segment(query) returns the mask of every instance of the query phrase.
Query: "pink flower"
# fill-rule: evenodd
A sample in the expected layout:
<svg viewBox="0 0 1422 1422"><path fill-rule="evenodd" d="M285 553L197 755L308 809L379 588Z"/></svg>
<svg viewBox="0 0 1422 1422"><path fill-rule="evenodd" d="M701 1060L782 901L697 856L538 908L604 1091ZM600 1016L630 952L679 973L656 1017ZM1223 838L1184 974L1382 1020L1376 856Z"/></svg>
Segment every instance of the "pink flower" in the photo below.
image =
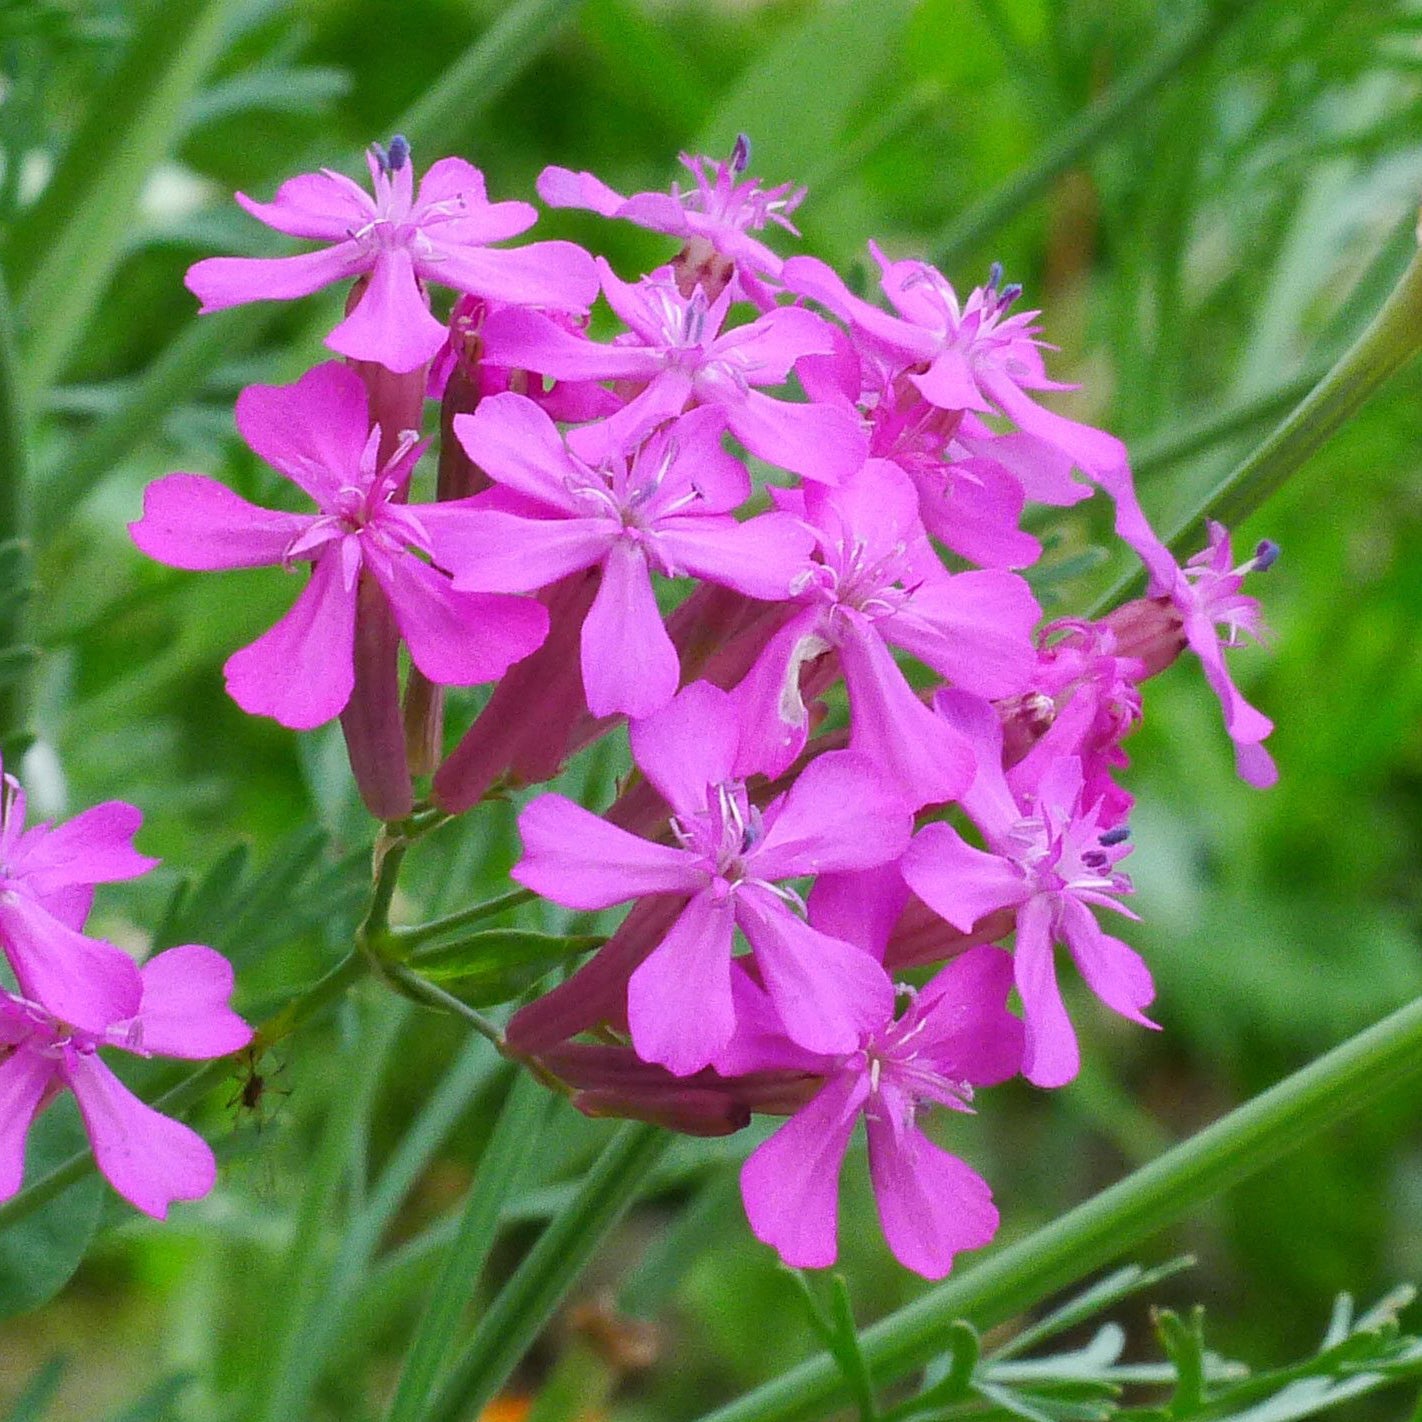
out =
<svg viewBox="0 0 1422 1422"><path fill-rule="evenodd" d="M100 1047L117 1047L143 1056L160 1055L199 1061L229 1054L249 1043L252 1029L227 1007L233 984L230 964L210 948L188 944L159 954L143 967L136 1011L96 1029L82 1030L32 1001L0 991L0 1200L14 1195L22 1183L26 1137L34 1118L64 1087L74 1092L99 1168L119 1193L139 1210L162 1220L173 1201L200 1199L215 1183L215 1162L210 1148L193 1130L145 1105L122 1084L99 1054Z"/></svg>
<svg viewBox="0 0 1422 1422"><path fill-rule="evenodd" d="M1207 680L1221 704L1226 730L1234 743L1237 770L1242 779L1257 788L1268 788L1277 781L1277 767L1262 743L1274 728L1271 720L1245 700L1232 681L1222 651L1240 645L1245 639L1262 640L1264 630L1258 601L1240 591L1246 574L1267 571L1278 558L1278 545L1262 540L1251 558L1234 567L1229 536L1223 525L1210 521L1208 546L1181 567L1148 523L1127 474L1123 471L1103 483L1116 502L1116 533L1139 555L1149 574L1149 595L1174 607L1186 642L1200 659ZM1106 620L1119 619L1128 610L1120 609ZM1217 633L1216 626L1224 627L1223 638Z"/></svg>
<svg viewBox="0 0 1422 1422"><path fill-rule="evenodd" d="M618 414L571 432L568 445L591 464L628 451L654 427L682 413L690 403L721 407L731 433L760 458L813 480L835 484L861 466L868 442L855 417L836 407L776 400L758 389L782 384L799 358L831 350L833 328L806 309L782 308L726 332L721 330L731 302L730 289L710 303L700 288L683 297L666 268L634 286L621 282L603 260L598 258L604 294L630 332L607 346L579 338L542 314L524 309L506 309L490 314L483 331L486 354L497 364L522 367L562 380L611 379L644 383Z"/></svg>
<svg viewBox="0 0 1422 1422"><path fill-rule="evenodd" d="M312 574L290 612L254 643L231 656L225 666L228 691L246 712L271 716L292 729L310 729L340 714L354 685L354 645L358 583L368 575L387 599L416 667L436 684L468 685L491 681L539 645L547 631L547 610L529 599L455 591L446 572L445 553L466 512L459 503L410 507L398 502L422 449L409 434L385 465L376 465L380 428L368 426L366 389L354 371L334 361L312 369L292 386L248 386L237 399L236 422L247 444L318 503L318 514L277 513L254 506L209 478L180 472L157 481L145 490L144 516L129 527L137 547L170 567L206 570L311 562Z"/></svg>
<svg viewBox="0 0 1422 1422"><path fill-rule="evenodd" d="M377 362L396 372L409 372L431 360L445 341L445 328L430 312L419 282L432 281L470 294L561 309L586 310L597 294L597 279L589 255L569 242L543 242L512 250L491 249L487 244L518 235L536 222L536 209L523 202L490 203L481 172L460 158L442 158L427 171L415 194L408 145L397 135L387 152L376 145L368 155L374 198L342 174L328 170L287 180L270 203L255 202L239 192L236 200L260 222L292 236L333 244L305 255L271 259L220 257L199 261L185 277L205 313L256 300L287 300L307 295L333 282L364 275L369 278L353 309L326 339L329 348L354 359Z"/></svg>
<svg viewBox="0 0 1422 1422"><path fill-rule="evenodd" d="M782 271L788 289L818 301L850 325L894 374L903 374L930 404L945 411L1005 415L1036 442L1025 461L1045 472L1042 445L1059 451L1092 476L1126 466L1126 448L1114 436L1046 410L1023 392L1028 390L1069 388L1046 377L1033 312L1010 313L1022 289L1015 285L999 289L1001 270L995 267L988 284L974 289L962 304L950 283L930 264L913 260L891 261L871 242L870 251L880 265L883 290L898 314L892 315L854 295L835 271L820 260L802 255L787 261ZM980 424L973 428L987 436L992 432ZM1051 501L1072 502L1070 493Z"/></svg>
<svg viewBox="0 0 1422 1422"><path fill-rule="evenodd" d="M820 561L807 563L796 583L804 609L777 631L738 690L743 713L743 765L754 761L770 775L781 774L804 747L809 717L799 692L799 670L805 662L835 648L844 672L852 720L851 746L879 764L914 806L954 800L972 778L972 755L963 739L920 701L891 656L889 643L902 648L957 684L985 696L1009 695L1024 687L1036 660L1030 636L1040 611L1023 579L997 570L948 575L918 523L918 498L906 474L890 461L871 460L840 489L806 488L803 508L818 541Z"/></svg>
<svg viewBox="0 0 1422 1422"><path fill-rule="evenodd" d="M853 1129L861 1114L866 1122L870 1174L884 1235L898 1262L932 1280L946 1276L958 1251L985 1246L996 1233L998 1218L987 1183L961 1160L941 1149L915 1124L919 1110L928 1103L968 1112L975 1086L998 1084L1017 1073L1022 1053L1022 1025L1004 1008L1012 972L1008 955L995 948L978 945L948 964L912 1000L901 1018L886 1008L850 1052L817 1057L779 1033L748 973L737 971L738 1032L715 1066L721 1073L797 1069L823 1077L821 1090L748 1157L741 1174L742 1197L753 1232L793 1267L826 1267L837 1256L838 1179ZM884 937L859 934L852 940L881 955ZM825 931L854 933L855 925L822 921L812 914Z"/></svg>
<svg viewBox="0 0 1422 1422"><path fill-rule="evenodd" d="M936 706L975 746L978 772L961 803L986 838L987 850L971 847L949 824L939 821L920 830L902 861L902 873L912 892L963 933L997 910L1015 906L1017 930L1013 972L1025 1013L1026 1044L1023 1074L1038 1086L1055 1087L1072 1080L1079 1067L1078 1047L1056 983L1053 946L1064 941L1091 989L1108 1007L1145 1026L1155 1026L1141 1012L1155 995L1150 973L1134 949L1100 930L1091 908L1106 907L1134 918L1116 899L1133 886L1115 866L1130 850L1126 829L1103 822L1103 804L1084 799L1082 764L1074 756L1033 764L1034 778L1023 778L1027 763L1014 772L1014 785L1002 772L1002 725L990 706L962 693L940 693Z"/></svg>
<svg viewBox="0 0 1422 1422"><path fill-rule="evenodd" d="M158 862L135 852L131 842L142 820L137 807L116 801L95 806L62 825L39 824L25 830L26 797L16 778L0 771L0 946L24 995L59 1018L86 1030L99 1030L137 1010L141 989L138 970L127 954L111 944L81 934L96 884L137 877Z"/></svg>
<svg viewBox="0 0 1422 1422"><path fill-rule="evenodd" d="M825 754L807 767L790 790L759 813L733 769L739 749L737 716L729 694L699 681L681 692L664 711L631 726L633 759L670 806L676 846L648 842L607 823L558 794L544 794L530 803L518 819L525 853L512 872L517 881L560 904L587 910L661 893L689 898L670 930L630 976L627 1009L633 1044L640 1057L686 1076L709 1064L735 1030L731 977L733 932L738 926L749 941L777 1013L791 1038L814 1051L851 1050L867 1025L880 1020L891 1002L892 988L880 964L859 948L813 929L792 911L795 894L778 886L784 879L886 863L901 854L912 825L899 797L868 762L851 752Z"/></svg>
<svg viewBox="0 0 1422 1422"><path fill-rule="evenodd" d="M534 591L586 567L601 566L601 583L582 630L582 669L588 707L596 717L621 712L637 718L652 714L670 702L679 681L678 658L658 611L650 576L652 569L668 577L690 575L728 586L756 599L784 599L812 544L808 530L787 515L770 513L740 523L730 515L752 492L746 468L721 448L724 414L714 406L691 412L648 441L635 456L595 469L569 453L550 418L533 402L511 393L484 399L473 415L456 416L453 428L472 461L505 488L474 500L449 554L456 590L510 592ZM503 509L509 492L520 496L520 507Z"/></svg>
<svg viewBox="0 0 1422 1422"><path fill-rule="evenodd" d="M750 142L744 134L738 137L729 161L680 154L680 163L691 172L696 186L683 190L673 181L671 193L647 192L624 198L589 172L576 173L554 165L545 169L537 181L539 196L553 208L585 208L608 218L621 219L704 246L732 263L747 296L765 309L774 299L757 278L778 278L782 260L762 242L748 235L773 223L799 236L788 215L802 202L806 189L787 183L766 189L758 179L743 179L750 160Z"/></svg>

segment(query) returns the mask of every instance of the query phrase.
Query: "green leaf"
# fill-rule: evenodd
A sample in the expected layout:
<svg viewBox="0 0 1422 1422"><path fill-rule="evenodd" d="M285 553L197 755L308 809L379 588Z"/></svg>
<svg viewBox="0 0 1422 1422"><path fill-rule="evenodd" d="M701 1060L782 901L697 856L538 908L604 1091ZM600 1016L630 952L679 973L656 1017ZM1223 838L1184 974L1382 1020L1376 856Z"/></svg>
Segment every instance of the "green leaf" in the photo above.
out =
<svg viewBox="0 0 1422 1422"><path fill-rule="evenodd" d="M98 1225L105 1192L104 1183L96 1177L86 1180L82 1186L49 1201L0 1233L0 1318L8 1318L46 1303L67 1283L79 1265ZM27 1175L33 1180L58 1166L88 1145L73 1101L64 1096L40 1116L30 1130L26 1159Z"/></svg>
<svg viewBox="0 0 1422 1422"><path fill-rule="evenodd" d="M847 1284L842 1274L836 1273L830 1276L831 1301L828 1312L819 1302L814 1287L799 1269L785 1269L786 1273L801 1293L810 1325L839 1367L849 1393L859 1411L861 1422L877 1422L879 1415L874 1397L872 1379L860 1349Z"/></svg>
<svg viewBox="0 0 1422 1422"><path fill-rule="evenodd" d="M597 950L607 941L604 935L553 935L513 929L493 929L474 933L453 943L418 950L409 961L409 966L431 982L470 1006L487 1006L509 1001L529 988L553 968L573 958Z"/></svg>
<svg viewBox="0 0 1422 1422"><path fill-rule="evenodd" d="M86 114L41 197L14 227L7 251L16 277L20 324L24 334L24 384L32 395L47 388L62 370L106 290L130 236L139 193L155 166L172 151L182 130L187 105L220 50L230 10L224 0L156 0L134 30L122 62L92 96Z"/></svg>
<svg viewBox="0 0 1422 1422"><path fill-rule="evenodd" d="M1154 1319L1157 1335L1176 1372L1176 1386L1167 1408L1172 1417L1185 1417L1198 1410L1203 1402L1205 1381L1205 1353L1203 1333L1204 1309L1196 1305L1185 1320L1169 1309L1157 1311Z"/></svg>
<svg viewBox="0 0 1422 1422"><path fill-rule="evenodd" d="M42 1422L61 1384L68 1365L68 1359L62 1355L57 1355L44 1364L30 1379L23 1392L5 1416L5 1422Z"/></svg>
<svg viewBox="0 0 1422 1422"><path fill-rule="evenodd" d="M608 1233L627 1210L670 1141L667 1133L655 1127L627 1122L614 1135L565 1208L545 1230L483 1316L471 1339L421 1422L461 1422L479 1412L501 1388Z"/></svg>
<svg viewBox="0 0 1422 1422"><path fill-rule="evenodd" d="M548 1101L546 1093L528 1074L517 1073L480 1160L455 1236L445 1252L445 1263L408 1350L401 1378L388 1415L388 1422L417 1422L460 1327L461 1318L479 1284L480 1276L498 1233L499 1215L522 1175Z"/></svg>

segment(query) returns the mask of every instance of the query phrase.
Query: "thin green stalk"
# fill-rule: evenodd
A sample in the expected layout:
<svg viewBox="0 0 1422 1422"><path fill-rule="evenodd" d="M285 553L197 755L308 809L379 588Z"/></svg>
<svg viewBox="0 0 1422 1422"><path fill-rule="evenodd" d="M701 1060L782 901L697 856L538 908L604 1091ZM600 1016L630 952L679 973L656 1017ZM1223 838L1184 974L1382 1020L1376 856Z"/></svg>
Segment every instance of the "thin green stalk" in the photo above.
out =
<svg viewBox="0 0 1422 1422"><path fill-rule="evenodd" d="M1280 488L1365 403L1384 381L1422 349L1422 254L1416 253L1381 309L1360 336L1266 440L1195 505L1165 540L1177 557L1200 548L1205 541L1207 523L1213 519L1232 526L1250 514ZM1120 602L1142 584L1143 574L1137 571L1123 576L1099 598L1087 615L1094 616Z"/></svg>
<svg viewBox="0 0 1422 1422"><path fill-rule="evenodd" d="M457 1017L495 1047L501 1054L507 1054L507 1043L502 1030L489 1018L447 991L400 964L387 962L381 965L380 974L406 995L426 1005Z"/></svg>
<svg viewBox="0 0 1422 1422"><path fill-rule="evenodd" d="M532 1077L518 1071L479 1162L455 1238L449 1246L444 1265L411 1344L386 1422L418 1422L454 1340L497 1235L501 1210L523 1174L548 1098Z"/></svg>
<svg viewBox="0 0 1422 1422"><path fill-rule="evenodd" d="M1031 164L1018 172L952 222L929 244L938 265L946 269L970 255L976 247L999 229L1095 147L1125 127L1139 108L1160 88L1210 48L1232 21L1246 9L1251 0L1230 0L1210 7L1204 17L1159 55L1124 78L1074 118Z"/></svg>
<svg viewBox="0 0 1422 1422"><path fill-rule="evenodd" d="M13 584L0 587L0 653L19 649L24 641L24 593L29 577L28 537L29 525L29 488L28 433L25 408L20 389L19 371L8 292L0 276L0 547L12 543L19 545L18 554L11 563ZM0 683L0 742L19 730L24 717L26 701L25 678L19 673Z"/></svg>
<svg viewBox="0 0 1422 1422"><path fill-rule="evenodd" d="M533 900L537 896L529 889L518 889L493 899L416 926L391 930L391 937L399 945L401 956L405 956L424 943L513 909Z"/></svg>
<svg viewBox="0 0 1422 1422"><path fill-rule="evenodd" d="M1149 442L1132 458L1132 469L1138 484L1179 463L1270 420L1282 416L1295 406L1327 373L1327 367L1315 367L1254 398L1235 404L1206 419L1166 434Z"/></svg>
<svg viewBox="0 0 1422 1422"><path fill-rule="evenodd" d="M260 1052L286 1037L326 1005L343 995L348 988L370 970L365 956L355 952L321 979L267 1018L256 1030L251 1049ZM90 1173L96 1166L91 1152L84 1150L29 1185L0 1207L0 1231L17 1223ZM232 1072L231 1058L221 1058L204 1065L150 1103L156 1109L167 1115L180 1115Z"/></svg>
<svg viewBox="0 0 1422 1422"><path fill-rule="evenodd" d="M1422 1000L1417 1000L1338 1047L1041 1230L987 1258L861 1333L861 1347L880 1387L923 1366L943 1350L947 1326L960 1318L983 1330L1001 1324L1054 1291L1107 1264L1220 1191L1268 1167L1339 1122L1370 1107L1392 1089L1422 1075ZM844 1397L844 1383L832 1360L822 1355L703 1418L701 1422L791 1422L818 1417Z"/></svg>
<svg viewBox="0 0 1422 1422"><path fill-rule="evenodd" d="M459 1422L478 1416L528 1350L604 1238L630 1206L671 1137L656 1126L630 1122L621 1126L583 1181L568 1207L546 1228L515 1273L494 1300L424 1417L421 1422Z"/></svg>

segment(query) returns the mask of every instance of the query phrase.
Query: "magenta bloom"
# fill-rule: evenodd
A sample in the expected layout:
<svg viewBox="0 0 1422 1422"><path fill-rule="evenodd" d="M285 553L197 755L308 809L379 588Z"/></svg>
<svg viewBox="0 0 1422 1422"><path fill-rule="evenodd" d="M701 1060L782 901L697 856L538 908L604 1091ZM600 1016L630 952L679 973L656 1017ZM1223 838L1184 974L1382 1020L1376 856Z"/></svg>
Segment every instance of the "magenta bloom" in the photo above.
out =
<svg viewBox="0 0 1422 1422"><path fill-rule="evenodd" d="M742 178L750 162L749 140L740 134L729 160L680 154L680 161L694 178L694 187L683 189L673 182L670 195L651 191L624 198L592 174L550 166L538 178L537 189L541 198L553 208L585 208L606 217L626 220L644 228L701 243L733 263L749 298L764 306L772 298L756 278L779 278L782 260L763 243L747 234L775 223L796 236L800 235L788 217L803 200L806 190L788 183L766 188L756 179Z"/></svg>
<svg viewBox="0 0 1422 1422"><path fill-rule="evenodd" d="M759 457L809 479L836 484L863 464L868 440L854 417L839 407L776 400L758 388L783 384L799 358L832 350L833 330L824 320L801 308L779 308L748 324L721 332L733 296L729 287L712 303L699 288L683 297L666 268L634 286L620 281L603 259L598 259L604 294L630 332L607 346L579 338L542 314L524 309L504 309L490 314L482 335L489 360L566 380L613 379L644 383L618 414L571 432L569 446L591 464L627 451L656 426L682 413L690 403L720 406L732 434Z"/></svg>
<svg viewBox="0 0 1422 1422"><path fill-rule="evenodd" d="M159 954L143 967L137 1010L98 1029L82 1030L33 1002L0 991L0 1200L14 1195L22 1184L26 1138L33 1120L62 1088L73 1090L99 1167L118 1193L140 1210L162 1220L173 1201L198 1199L210 1190L216 1177L212 1150L193 1130L145 1105L122 1084L98 1053L101 1047L116 1047L144 1056L161 1055L200 1061L236 1052L251 1040L251 1028L228 1007L233 981L230 964L210 948L188 944Z"/></svg>
<svg viewBox="0 0 1422 1422"><path fill-rule="evenodd" d="M43 822L25 830L26 797L17 780L0 769L0 946L24 995L58 1017L82 1029L98 1030L137 1011L141 991L138 969L128 955L113 945L80 933L91 906L94 885L141 876L158 862L135 852L131 842L142 820L138 808L118 801L97 805L58 827Z"/></svg>
<svg viewBox="0 0 1422 1422"><path fill-rule="evenodd" d="M806 563L796 586L805 608L774 635L737 692L743 708L743 765L760 760L768 774L780 774L805 745L809 716L799 693L799 669L807 660L835 648L843 668L852 718L851 746L879 764L914 806L954 800L972 778L972 754L961 736L920 701L894 660L888 645L899 646L960 686L985 696L1006 696L1024 689L1036 661L1030 636L1040 611L1023 579L994 569L950 576L943 568L919 525L917 496L906 474L890 461L871 460L840 489L806 488L803 508L819 542L819 561Z"/></svg>
<svg viewBox="0 0 1422 1422"><path fill-rule="evenodd" d="M490 203L481 172L460 158L442 158L427 171L415 194L407 144L397 136L387 152L376 147L368 155L374 198L342 174L328 170L287 180L270 203L257 202L238 192L236 201L261 222L291 236L334 244L314 253L275 259L220 257L198 261L185 278L205 313L256 300L287 300L307 295L333 282L364 275L369 279L353 310L326 338L329 348L354 359L377 362L396 372L410 372L434 358L445 340L446 329L430 312L419 282L432 281L469 294L562 309L585 310L597 296L597 277L588 253L566 241L543 242L512 250L491 249L487 244L519 235L537 221L536 209L523 202Z"/></svg>
<svg viewBox="0 0 1422 1422"><path fill-rule="evenodd" d="M1267 571L1278 558L1278 546L1266 540L1259 544L1253 557L1233 567L1229 532L1217 522L1209 521L1209 544L1182 567L1148 523L1128 477L1118 476L1105 483L1116 504L1116 533L1137 552L1149 574L1149 594L1168 599L1180 616L1185 641L1200 659L1207 680L1221 704L1226 730L1234 743L1237 770L1241 778L1257 788L1268 788L1277 781L1277 767L1262 742L1273 730L1273 722L1244 699L1231 679L1222 650L1239 646L1245 639L1260 640L1264 632L1259 603L1241 591L1246 574Z"/></svg>
<svg viewBox="0 0 1422 1422"><path fill-rule="evenodd" d="M903 373L930 404L945 411L1003 414L1034 439L1063 452L1077 465L1093 475L1126 466L1126 450L1117 438L1038 406L1024 391L1069 388L1046 377L1033 312L1010 313L1022 289L1014 285L999 289L1000 269L995 268L988 285L974 289L962 304L950 283L930 264L913 260L891 261L872 242L869 249L881 268L882 288L898 315L890 314L854 295L836 272L819 259L799 255L786 262L782 273L789 289L819 302L853 327L891 369ZM1034 449L1024 462L1041 467L1041 450Z"/></svg>
<svg viewBox="0 0 1422 1422"><path fill-rule="evenodd" d="M1022 1024L1005 1010L1012 969L1007 953L979 945L952 961L915 995L901 1018L886 1009L851 1051L829 1056L810 1054L779 1032L748 972L737 972L736 992L740 1021L736 1037L715 1064L723 1075L770 1070L801 1070L825 1078L820 1091L747 1158L741 1174L742 1197L753 1232L794 1267L827 1267L837 1259L838 1178L854 1126L862 1114L866 1124L870 1174L884 1235L898 1262L932 1280L948 1275L957 1252L989 1243L999 1222L987 1183L965 1163L936 1145L915 1123L919 1110L930 1103L968 1112L975 1086L998 1084L1018 1072L1022 1053ZM853 932L852 926L820 921L812 905L812 916L826 931ZM855 939L882 954L883 936Z"/></svg>
<svg viewBox="0 0 1422 1422"><path fill-rule="evenodd" d="M1013 773L1014 785L1002 772L1002 727L993 708L960 693L943 693L937 706L974 743L978 771L962 803L988 843L986 851L969 846L951 825L940 821L922 828L902 860L902 873L913 893L964 934L994 910L1017 909L1014 971L1025 1014L1026 1044L1023 1074L1038 1086L1055 1087L1072 1080L1080 1066L1077 1043L1057 986L1053 948L1064 941L1092 991L1109 1007L1136 1022L1153 1027L1142 1011L1155 995L1149 970L1131 946L1102 932L1091 910L1102 906L1133 917L1116 899L1133 888L1128 877L1114 867L1130 850L1126 829L1103 821L1103 803L1084 799L1082 763L1073 757L1031 763L1035 776L1024 780L1027 761Z"/></svg>
<svg viewBox="0 0 1422 1422"><path fill-rule="evenodd" d="M411 508L398 501L423 448L407 438L383 466L376 464L381 430L368 424L365 386L350 368L334 362L316 367L291 386L250 386L239 395L236 423L247 444L318 503L318 514L277 513L254 506L207 477L179 472L156 481L145 490L143 518L129 526L134 541L149 557L194 571L311 562L313 572L290 612L254 643L234 654L224 666L229 693L246 712L271 716L292 729L310 729L340 714L354 685L354 641L358 580L369 575L387 600L416 667L436 684L471 685L494 680L540 644L547 632L547 611L530 599L455 591L446 572L446 551L467 512L459 503Z"/></svg>
<svg viewBox="0 0 1422 1422"><path fill-rule="evenodd" d="M713 407L691 412L644 445L635 456L595 469L570 454L547 413L516 393L483 399L474 414L455 416L454 429L471 460L524 504L516 511L501 510L502 491L476 498L458 534L458 552L450 551L456 589L513 592L533 591L589 566L601 566L602 578L582 631L582 672L588 707L598 717L620 712L636 717L649 715L669 703L679 683L679 660L658 611L649 573L695 576L764 600L784 599L812 544L808 530L788 515L770 513L740 523L731 514L752 492L745 467L721 448L724 415Z"/></svg>
<svg viewBox="0 0 1422 1422"><path fill-rule="evenodd" d="M591 910L658 893L690 898L668 933L630 977L627 1007L632 1040L639 1056L684 1076L702 1069L726 1045L736 1025L731 985L733 932L739 927L750 944L775 1009L791 1039L816 1052L849 1051L890 1009L893 989L882 967L864 950L808 926L792 909L798 899L780 880L887 863L903 852L912 824L900 798L870 763L852 752L826 753L806 768L789 791L759 812L734 771L739 747L737 718L731 696L701 681L683 690L664 711L631 726L632 753L638 765L671 807L676 846L647 842L607 823L558 794L545 794L530 802L519 818L525 853L512 872L516 881L565 906Z"/></svg>

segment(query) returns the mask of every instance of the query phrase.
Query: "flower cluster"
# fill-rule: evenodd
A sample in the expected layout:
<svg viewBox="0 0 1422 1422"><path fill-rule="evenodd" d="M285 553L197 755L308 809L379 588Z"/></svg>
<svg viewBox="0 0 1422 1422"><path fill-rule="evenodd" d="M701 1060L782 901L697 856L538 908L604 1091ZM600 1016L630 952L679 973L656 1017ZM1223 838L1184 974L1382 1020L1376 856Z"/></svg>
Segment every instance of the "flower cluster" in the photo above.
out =
<svg viewBox="0 0 1422 1422"><path fill-rule="evenodd" d="M737 1130L757 1111L790 1117L747 1160L741 1182L751 1228L793 1265L834 1260L838 1166L861 1115L884 1233L900 1261L932 1278L996 1230L988 1185L918 1127L926 1107L969 1110L976 1090L1016 1075L1052 1088L1076 1075L1079 1047L1057 983L1060 948L1104 1006L1147 1027L1152 977L1136 952L1101 926L1100 910L1127 915L1130 794L1117 782L1144 681L1189 647L1202 661L1247 781L1269 784L1268 723L1233 687L1221 649L1260 629L1242 578L1273 561L1269 544L1235 568L1223 529L1182 569L1140 513L1121 441L1050 409L1040 327L997 268L963 299L938 270L870 247L887 307L865 300L815 257L780 258L757 234L788 221L804 191L750 179L744 139L726 162L684 157L695 185L624 197L590 174L549 167L537 184L544 201L642 225L682 243L664 266L631 282L568 242L492 248L533 224L532 207L488 201L479 171L443 158L415 185L409 148L399 137L370 155L373 196L332 171L291 179L270 203L238 200L268 226L327 246L277 260L210 258L188 275L206 310L351 281L347 315L326 342L349 363L319 365L291 386L246 389L235 412L241 437L316 505L308 514L262 510L201 475L174 474L151 485L132 537L150 556L183 569L310 566L290 613L226 663L228 689L243 709L303 730L339 716L365 803L387 821L413 812L412 776L432 773L431 803L449 815L555 776L571 755L625 718L636 770L604 815L550 792L523 808L517 882L578 911L632 906L619 929L573 977L516 1013L507 1040L591 1114L629 1116L707 1135ZM1046 621L1023 573L1042 550L1021 524L1027 503L1069 506L1100 490L1115 504L1116 530L1150 570L1149 594L1097 620ZM497 683L469 732L445 754L440 688ZM410 502L428 397L441 402L435 501ZM619 324L610 341L591 336L588 311L599 294ZM110 1033L122 983L76 1027Z"/></svg>
<svg viewBox="0 0 1422 1422"><path fill-rule="evenodd" d="M66 1087L74 1094L99 1167L121 1196L149 1215L164 1218L172 1201L197 1199L212 1189L215 1161L209 1146L192 1129L157 1112L132 1095L98 1053L107 1046L140 1055L203 1060L234 1053L249 1042L252 1030L227 1006L233 984L232 969L218 953L199 944L171 948L139 966L117 946L83 933L96 885L141 876L156 862L136 852L131 843L141 821L137 808L120 802L101 804L61 825L37 824L26 829L26 797L17 780L0 769L0 947L18 990L0 989L0 1200L16 1194L22 1182L27 1134L36 1116Z"/></svg>

